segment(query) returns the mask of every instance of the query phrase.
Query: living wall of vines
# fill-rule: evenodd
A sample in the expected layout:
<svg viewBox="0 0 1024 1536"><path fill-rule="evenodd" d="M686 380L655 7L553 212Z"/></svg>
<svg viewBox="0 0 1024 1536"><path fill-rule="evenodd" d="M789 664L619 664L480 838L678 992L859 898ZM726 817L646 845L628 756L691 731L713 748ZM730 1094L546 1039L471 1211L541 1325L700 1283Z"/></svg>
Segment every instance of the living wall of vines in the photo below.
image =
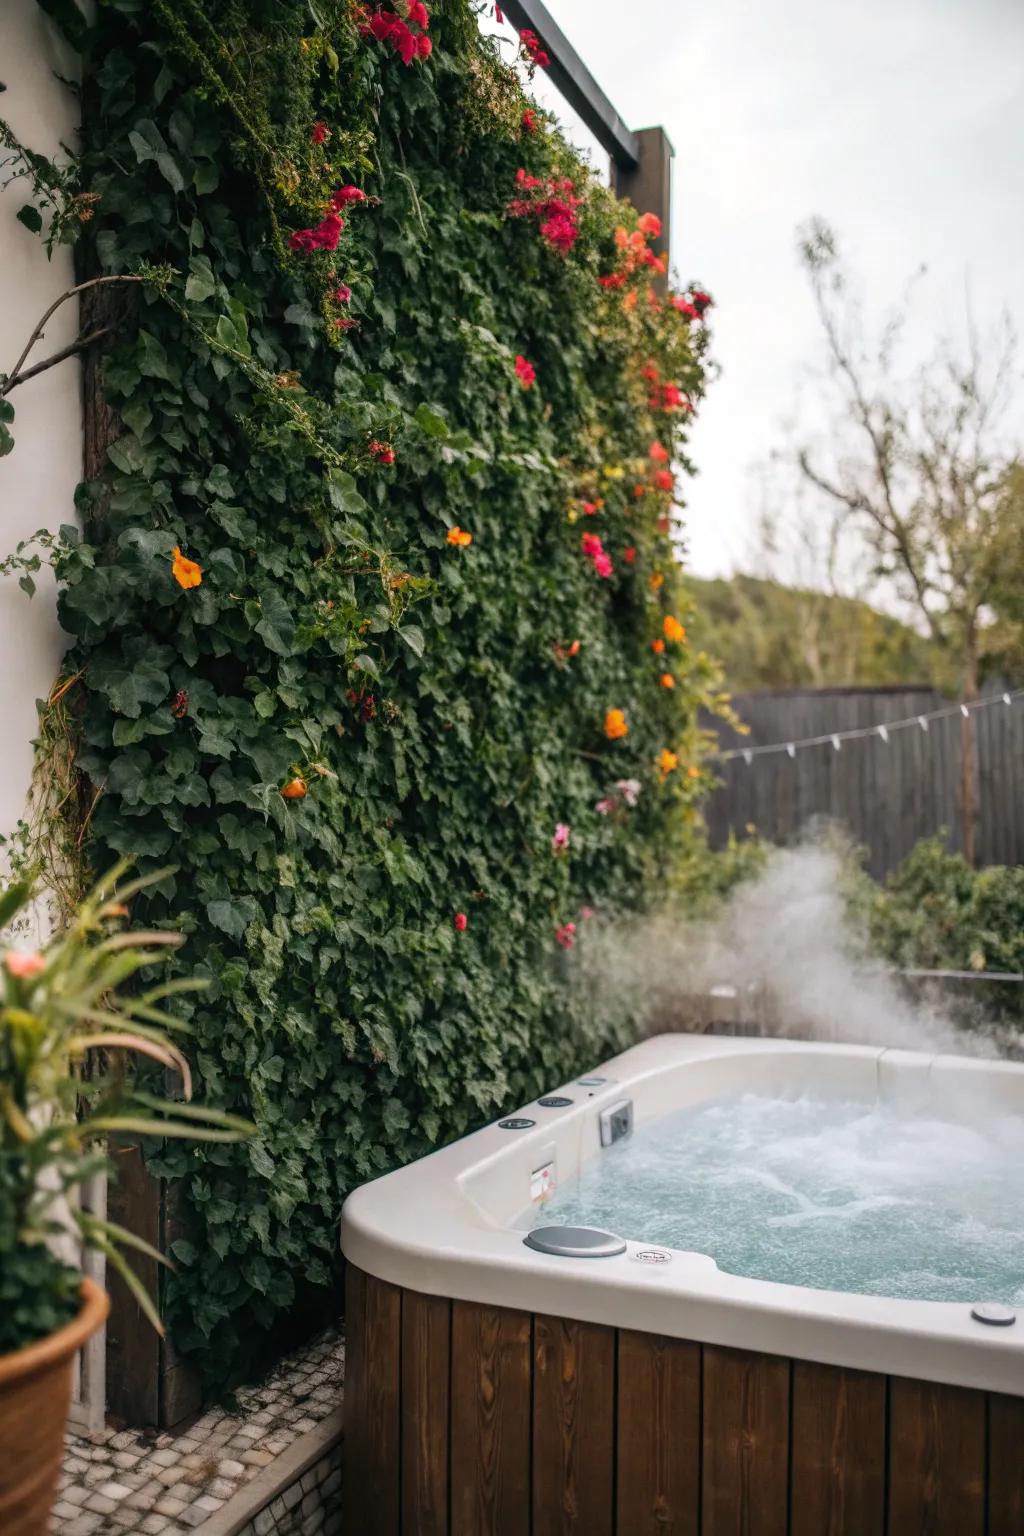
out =
<svg viewBox="0 0 1024 1536"><path fill-rule="evenodd" d="M481 36L471 0L401 0L375 8L340 0L101 0L88 27L68 3L55 6L83 52L83 143L72 167L33 166L42 233L78 239L84 276L137 276L103 341L102 392L119 425L101 474L79 492L80 534L67 527L50 553L61 583L61 620L74 638L61 705L76 734L87 859L95 868L126 852L145 868L172 865L139 916L186 932L180 965L210 977L209 991L186 1008L204 1098L252 1116L259 1131L244 1145L160 1152L154 1166L184 1183L192 1235L177 1242L163 1304L176 1340L222 1382L244 1367L246 1341L292 1303L297 1280L327 1285L337 1268L339 1205L351 1187L490 1118L628 1039L629 1015L596 1029L578 985L588 923L656 901L703 786L697 708L715 684L672 601L679 469L704 385L707 294L659 289L656 222L609 193L524 92L512 63Z"/></svg>

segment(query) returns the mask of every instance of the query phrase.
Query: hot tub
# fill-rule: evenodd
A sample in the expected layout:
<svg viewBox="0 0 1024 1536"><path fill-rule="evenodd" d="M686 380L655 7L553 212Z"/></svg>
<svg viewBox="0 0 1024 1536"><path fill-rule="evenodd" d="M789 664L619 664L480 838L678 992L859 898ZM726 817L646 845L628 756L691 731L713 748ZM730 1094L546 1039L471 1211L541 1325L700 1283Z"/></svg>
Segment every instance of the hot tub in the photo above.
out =
<svg viewBox="0 0 1024 1536"><path fill-rule="evenodd" d="M347 1260L346 1529L369 1536L551 1532L838 1536L1010 1536L1024 1531L1024 1304L1016 1322L1013 1296L959 1294L955 1301L867 1294L860 1271L857 1291L818 1288L727 1272L707 1253L679 1250L623 1223L594 1237L545 1229L567 1199L575 1210L629 1142L651 1137L672 1116L752 1095L764 1103L804 1098L980 1127L1024 1118L1024 1066L862 1047L672 1035L647 1041L469 1137L353 1193L342 1211L342 1247ZM641 1226L655 1221L638 1185L635 1207ZM1020 1291L1024 1297L1024 1237L1021 1232ZM787 1257L775 1231L775 1264Z"/></svg>

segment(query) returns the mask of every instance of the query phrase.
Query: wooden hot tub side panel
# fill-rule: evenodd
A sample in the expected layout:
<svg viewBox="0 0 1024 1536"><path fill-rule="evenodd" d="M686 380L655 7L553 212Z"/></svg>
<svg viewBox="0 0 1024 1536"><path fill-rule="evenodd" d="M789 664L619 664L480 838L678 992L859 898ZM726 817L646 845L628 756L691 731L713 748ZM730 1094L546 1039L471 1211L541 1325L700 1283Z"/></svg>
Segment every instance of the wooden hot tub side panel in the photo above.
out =
<svg viewBox="0 0 1024 1536"><path fill-rule="evenodd" d="M1024 1529L1024 1399L852 1370L415 1293L373 1278L348 1265L344 1528L355 1536L1020 1536Z"/></svg>

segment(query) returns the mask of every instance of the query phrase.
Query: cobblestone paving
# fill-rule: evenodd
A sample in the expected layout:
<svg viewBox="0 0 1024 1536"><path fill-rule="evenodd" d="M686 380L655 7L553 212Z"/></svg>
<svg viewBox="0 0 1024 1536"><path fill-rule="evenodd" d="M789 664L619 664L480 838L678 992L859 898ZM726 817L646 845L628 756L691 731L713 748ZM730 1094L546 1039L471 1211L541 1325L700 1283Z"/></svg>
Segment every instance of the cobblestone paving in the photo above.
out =
<svg viewBox="0 0 1024 1536"><path fill-rule="evenodd" d="M344 1373L344 1345L340 1334L332 1330L286 1360L259 1386L239 1390L234 1414L215 1407L206 1411L181 1434L107 1430L91 1437L69 1433L53 1525L54 1536L190 1536L248 1481L279 1457L297 1438L313 1428L341 1402Z"/></svg>

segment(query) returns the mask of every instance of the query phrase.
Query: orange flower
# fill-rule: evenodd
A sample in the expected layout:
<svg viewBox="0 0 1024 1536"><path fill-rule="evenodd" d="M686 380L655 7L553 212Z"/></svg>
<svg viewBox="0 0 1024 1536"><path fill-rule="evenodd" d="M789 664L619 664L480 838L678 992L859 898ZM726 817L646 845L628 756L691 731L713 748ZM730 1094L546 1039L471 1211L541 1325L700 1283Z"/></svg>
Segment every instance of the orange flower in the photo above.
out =
<svg viewBox="0 0 1024 1536"><path fill-rule="evenodd" d="M472 542L474 536L470 533L462 530L457 525L448 530L447 537L447 541L449 545L460 547L468 547Z"/></svg>
<svg viewBox="0 0 1024 1536"><path fill-rule="evenodd" d="M657 765L663 777L666 776L677 768L678 764L678 755L666 748L661 751L656 760Z"/></svg>
<svg viewBox="0 0 1024 1536"><path fill-rule="evenodd" d="M663 620L663 633L666 640L678 643L686 642L686 630L673 615L666 615Z"/></svg>
<svg viewBox="0 0 1024 1536"><path fill-rule="evenodd" d="M638 301L638 294L635 289L625 295L623 302L623 307L628 313L635 309Z"/></svg>
<svg viewBox="0 0 1024 1536"><path fill-rule="evenodd" d="M662 233L662 223L659 217L651 212L644 212L638 220L638 229L651 238L657 238Z"/></svg>
<svg viewBox="0 0 1024 1536"><path fill-rule="evenodd" d="M300 799L305 797L307 793L307 787L303 778L296 776L283 787L280 792L283 798L290 800Z"/></svg>
<svg viewBox="0 0 1024 1536"><path fill-rule="evenodd" d="M662 654L665 649L665 641L659 638L652 641L651 646L652 650L657 654Z"/></svg>
<svg viewBox="0 0 1024 1536"><path fill-rule="evenodd" d="M623 226L619 226L615 229L614 236L616 247L620 249L625 249L629 242L629 236L627 231Z"/></svg>
<svg viewBox="0 0 1024 1536"><path fill-rule="evenodd" d="M175 546L172 559L172 576L184 590L196 587L202 583L202 569L199 564L183 556L179 547Z"/></svg>
<svg viewBox="0 0 1024 1536"><path fill-rule="evenodd" d="M581 641L577 638L572 641L567 650L567 655L570 657L575 657L579 653L581 646Z"/></svg>
<svg viewBox="0 0 1024 1536"><path fill-rule="evenodd" d="M620 739L628 734L629 727L626 721L624 712L620 709L609 709L606 713L604 724L604 730L606 737L610 740Z"/></svg>
<svg viewBox="0 0 1024 1536"><path fill-rule="evenodd" d="M697 779L700 775L700 768L694 764L690 764L687 769L687 776L692 779Z"/></svg>
<svg viewBox="0 0 1024 1536"><path fill-rule="evenodd" d="M650 444L649 455L654 462L667 463L670 457L668 450L663 446L659 440L655 440Z"/></svg>
<svg viewBox="0 0 1024 1536"><path fill-rule="evenodd" d="M660 572L654 572L650 578L649 583L650 589L656 593L664 583L664 575Z"/></svg>
<svg viewBox="0 0 1024 1536"><path fill-rule="evenodd" d="M675 687L675 677L670 673L662 673L659 678L660 684L663 688L671 689Z"/></svg>

